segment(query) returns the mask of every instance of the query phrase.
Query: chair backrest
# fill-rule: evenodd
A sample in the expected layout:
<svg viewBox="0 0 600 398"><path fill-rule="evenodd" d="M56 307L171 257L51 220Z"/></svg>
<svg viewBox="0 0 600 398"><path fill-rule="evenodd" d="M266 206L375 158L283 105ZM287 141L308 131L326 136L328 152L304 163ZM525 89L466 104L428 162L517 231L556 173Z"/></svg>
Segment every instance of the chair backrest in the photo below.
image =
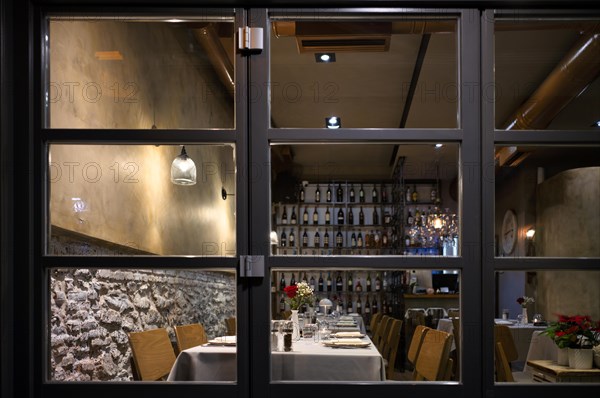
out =
<svg viewBox="0 0 600 398"><path fill-rule="evenodd" d="M494 343L501 342L503 347L504 353L509 363L518 359L518 353L513 337L512 333L509 328L505 325L495 325L494 330L494 334L495 338Z"/></svg>
<svg viewBox="0 0 600 398"><path fill-rule="evenodd" d="M495 359L496 377L496 381L501 382L514 382L513 375L502 344L501 342L495 342Z"/></svg>
<svg viewBox="0 0 600 398"><path fill-rule="evenodd" d="M387 321L380 335L380 337L377 345L376 345L379 352L383 354L384 351L388 342L388 337L395 318L391 317L388 317Z"/></svg>
<svg viewBox="0 0 600 398"><path fill-rule="evenodd" d="M179 352L180 352L186 349L204 344L208 341L204 327L198 323L186 325L176 326L175 325L175 329L177 341L177 348Z"/></svg>
<svg viewBox="0 0 600 398"><path fill-rule="evenodd" d="M415 369L415 380L424 380L431 381L444 380L448 374L449 358L452 342L452 335L442 331L431 329L423 336L423 341L416 360Z"/></svg>
<svg viewBox="0 0 600 398"><path fill-rule="evenodd" d="M452 318L454 342L455 344L455 359L456 363L455 364L455 379L459 380L460 374L460 367L461 345L461 335L460 318Z"/></svg>
<svg viewBox="0 0 600 398"><path fill-rule="evenodd" d="M383 338L383 334L386 328L388 323L391 319L391 317L387 315L383 315L380 322L379 322L374 334L373 333L372 341L375 346L379 349L381 339Z"/></svg>
<svg viewBox="0 0 600 398"><path fill-rule="evenodd" d="M396 319L392 319L390 330L386 338L386 342L384 345L384 351L382 355L387 361L386 377L391 380L395 370L395 365L397 357L400 344L400 337L402 325L403 321Z"/></svg>
<svg viewBox="0 0 600 398"><path fill-rule="evenodd" d="M129 341L132 351L134 362L139 376L142 381L151 380L158 380L168 375L176 359L170 339L165 328L160 328L139 332L132 332L128 334Z"/></svg>
<svg viewBox="0 0 600 398"><path fill-rule="evenodd" d="M371 320L369 325L369 329L371 333L371 335L372 337L375 332L377 327L383 315L381 312L378 312L371 317Z"/></svg>
<svg viewBox="0 0 600 398"><path fill-rule="evenodd" d="M415 365L423 340L423 339L426 334L431 329L423 325L418 325L415 329L411 341L407 355L407 358L411 364Z"/></svg>
<svg viewBox="0 0 600 398"><path fill-rule="evenodd" d="M460 311L455 309L449 309L448 312L448 317L451 318L456 318L460 317Z"/></svg>
<svg viewBox="0 0 600 398"><path fill-rule="evenodd" d="M230 335L236 335L237 333L236 318L234 317L230 317L225 320L226 325L227 329L227 334Z"/></svg>

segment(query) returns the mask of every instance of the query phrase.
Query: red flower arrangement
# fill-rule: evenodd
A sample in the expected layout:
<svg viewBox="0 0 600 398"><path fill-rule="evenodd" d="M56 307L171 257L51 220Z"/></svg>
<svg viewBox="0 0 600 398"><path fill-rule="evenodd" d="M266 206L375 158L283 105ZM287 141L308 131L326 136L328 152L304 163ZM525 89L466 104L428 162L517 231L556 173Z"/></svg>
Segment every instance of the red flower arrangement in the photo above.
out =
<svg viewBox="0 0 600 398"><path fill-rule="evenodd" d="M551 338L559 348L591 348L600 344L600 322L592 320L590 316L577 315L573 316L558 315L559 319L558 322L551 322L543 333Z"/></svg>
<svg viewBox="0 0 600 398"><path fill-rule="evenodd" d="M296 310L300 308L304 304L311 306L314 304L314 296L313 291L310 287L306 282L301 282L296 285L290 285L284 288L284 292L285 292L287 296L287 300L292 310Z"/></svg>

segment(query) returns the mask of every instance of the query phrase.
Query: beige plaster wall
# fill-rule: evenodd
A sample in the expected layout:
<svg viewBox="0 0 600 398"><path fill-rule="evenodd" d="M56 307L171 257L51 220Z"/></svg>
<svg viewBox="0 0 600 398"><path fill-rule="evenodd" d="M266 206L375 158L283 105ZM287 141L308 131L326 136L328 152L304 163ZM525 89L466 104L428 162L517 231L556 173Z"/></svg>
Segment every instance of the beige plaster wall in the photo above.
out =
<svg viewBox="0 0 600 398"><path fill-rule="evenodd" d="M181 150L180 146L130 145L51 145L50 188L50 218L53 225L101 239L157 254L183 255L188 254L219 255L235 255L235 196L230 196L224 201L220 196L222 181L220 172L224 172L225 186L229 193L235 193L234 156L232 147L213 145L186 145L186 151L197 165L198 183L192 186L181 186L170 183L170 169L172 160Z"/></svg>
<svg viewBox="0 0 600 398"><path fill-rule="evenodd" d="M106 128L151 129L155 119L157 128L233 128L233 100L220 83L204 53L194 41L189 39L189 33L182 24L92 20L87 21L59 20L50 22L49 48L50 70L48 99L50 108L50 126L54 128ZM123 60L100 60L97 52L118 51Z"/></svg>

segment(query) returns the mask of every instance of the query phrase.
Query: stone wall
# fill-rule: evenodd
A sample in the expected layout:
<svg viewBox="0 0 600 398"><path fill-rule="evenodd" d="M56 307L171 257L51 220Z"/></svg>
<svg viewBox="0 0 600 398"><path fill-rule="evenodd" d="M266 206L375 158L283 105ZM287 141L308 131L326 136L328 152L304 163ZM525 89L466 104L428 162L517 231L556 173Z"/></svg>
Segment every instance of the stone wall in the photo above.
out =
<svg viewBox="0 0 600 398"><path fill-rule="evenodd" d="M197 270L69 269L53 269L50 276L49 297L50 311L50 372L49 379L55 381L120 380L134 380L131 365L131 353L127 333L163 327L167 329L174 345L176 341L173 326L200 322L204 327L209 338L227 334L225 319L236 315L236 285L235 274L231 272ZM112 246L102 248L97 242L90 240L82 244L82 237L75 238L67 234L52 237L49 253L56 255L67 254L85 255L102 253L115 255L134 254L130 248Z"/></svg>

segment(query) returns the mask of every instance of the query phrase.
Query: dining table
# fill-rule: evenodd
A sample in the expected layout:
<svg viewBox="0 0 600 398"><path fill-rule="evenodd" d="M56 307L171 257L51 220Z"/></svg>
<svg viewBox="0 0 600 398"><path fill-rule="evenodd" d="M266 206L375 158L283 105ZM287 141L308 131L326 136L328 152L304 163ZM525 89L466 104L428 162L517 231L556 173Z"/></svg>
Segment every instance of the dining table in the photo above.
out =
<svg viewBox="0 0 600 398"><path fill-rule="evenodd" d="M292 350L288 352L275 350L271 351L271 380L275 382L280 381L385 381L385 366L383 358L367 335L360 339L364 346L343 345L338 347L326 346L337 340L333 339L320 341L301 338L292 342ZM177 357L168 377L167 381L237 381L237 364L236 347L229 345L216 345L208 343L202 345L183 350Z"/></svg>

